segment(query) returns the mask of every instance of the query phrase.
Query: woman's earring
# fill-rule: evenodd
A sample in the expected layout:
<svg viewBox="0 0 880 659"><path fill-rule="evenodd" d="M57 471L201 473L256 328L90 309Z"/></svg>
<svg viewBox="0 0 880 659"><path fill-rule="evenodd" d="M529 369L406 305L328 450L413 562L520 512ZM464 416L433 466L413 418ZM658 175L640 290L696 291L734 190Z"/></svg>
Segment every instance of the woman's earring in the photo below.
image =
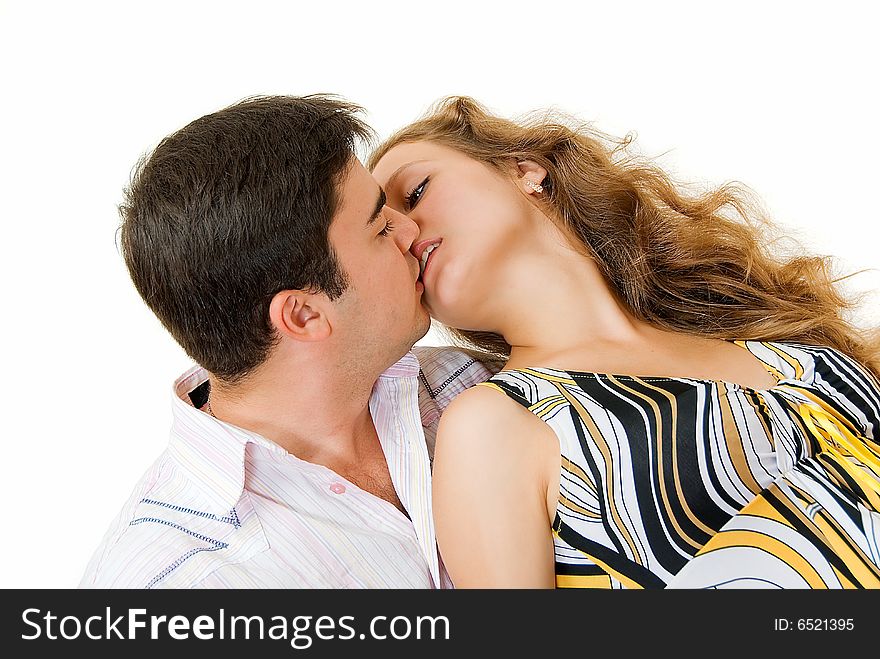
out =
<svg viewBox="0 0 880 659"><path fill-rule="evenodd" d="M529 179L525 179L525 183L536 193L540 194L543 190L543 186Z"/></svg>

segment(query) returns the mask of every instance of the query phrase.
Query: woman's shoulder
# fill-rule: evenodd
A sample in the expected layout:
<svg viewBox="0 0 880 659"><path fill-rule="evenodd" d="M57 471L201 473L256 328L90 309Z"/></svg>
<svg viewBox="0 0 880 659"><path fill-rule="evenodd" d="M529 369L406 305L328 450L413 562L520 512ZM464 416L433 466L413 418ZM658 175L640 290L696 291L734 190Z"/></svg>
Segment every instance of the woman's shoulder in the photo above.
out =
<svg viewBox="0 0 880 659"><path fill-rule="evenodd" d="M498 460L502 454L509 457L523 449L529 453L535 449L540 450L543 442L535 440L540 436L555 437L551 429L527 409L488 382L472 387L456 397L442 415L438 429L436 453L440 456L465 452L470 460Z"/></svg>
<svg viewBox="0 0 880 659"><path fill-rule="evenodd" d="M495 374L481 386L495 389L528 410L545 398L554 396L559 393L558 387L560 384L570 387L576 387L576 383L570 372L554 368L537 367L525 368L505 368Z"/></svg>
<svg viewBox="0 0 880 659"><path fill-rule="evenodd" d="M868 383L873 381L873 386L877 386L876 381L866 368L855 359L838 348L825 345L779 340L770 341L760 340L742 340L734 342L744 347L768 366L777 370L784 380L798 380L806 384L814 384L822 381L839 380L851 383Z"/></svg>
<svg viewBox="0 0 880 659"><path fill-rule="evenodd" d="M472 387L457 395L452 401L441 416L441 428L448 430L454 426L456 430L463 429L476 429L476 432L491 430L491 434L497 434L499 430L509 426L512 420L523 421L522 410L503 388L507 386L504 379L496 375L484 382Z"/></svg>
<svg viewBox="0 0 880 659"><path fill-rule="evenodd" d="M811 383L815 376L815 367L819 356L822 350L827 348L792 341L772 340L752 340L738 340L732 341L749 351L759 360L780 380L796 380L806 383Z"/></svg>

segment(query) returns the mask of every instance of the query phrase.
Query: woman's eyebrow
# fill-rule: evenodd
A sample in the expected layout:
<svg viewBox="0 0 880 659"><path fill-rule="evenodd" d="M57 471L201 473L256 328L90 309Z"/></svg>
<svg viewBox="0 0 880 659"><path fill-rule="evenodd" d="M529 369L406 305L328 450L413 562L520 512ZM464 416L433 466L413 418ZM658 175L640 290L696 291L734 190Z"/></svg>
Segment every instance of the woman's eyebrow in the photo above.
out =
<svg viewBox="0 0 880 659"><path fill-rule="evenodd" d="M422 159L424 160L418 160L405 163L402 165L390 176L386 185L387 188L391 188L394 184L396 180L399 176L404 171L411 166L429 161Z"/></svg>

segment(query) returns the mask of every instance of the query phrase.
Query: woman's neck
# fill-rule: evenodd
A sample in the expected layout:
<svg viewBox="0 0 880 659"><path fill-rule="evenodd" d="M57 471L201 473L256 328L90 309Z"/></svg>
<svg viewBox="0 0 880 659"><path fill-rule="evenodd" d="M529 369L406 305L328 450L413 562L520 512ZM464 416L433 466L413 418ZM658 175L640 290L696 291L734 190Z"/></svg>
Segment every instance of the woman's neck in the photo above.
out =
<svg viewBox="0 0 880 659"><path fill-rule="evenodd" d="M497 311L493 325L511 346L510 364L536 365L552 357L568 354L588 354L593 351L625 350L649 344L668 333L634 317L610 287L592 260L568 248L562 247L555 253L544 253L533 257L511 269L513 281L508 278L493 307Z"/></svg>

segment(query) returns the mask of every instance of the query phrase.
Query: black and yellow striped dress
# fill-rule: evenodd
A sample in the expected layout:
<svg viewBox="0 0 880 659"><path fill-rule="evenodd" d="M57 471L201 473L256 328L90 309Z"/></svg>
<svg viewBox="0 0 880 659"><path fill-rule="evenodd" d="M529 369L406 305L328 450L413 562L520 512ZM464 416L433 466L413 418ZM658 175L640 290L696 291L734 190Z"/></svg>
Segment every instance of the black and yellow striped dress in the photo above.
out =
<svg viewBox="0 0 880 659"><path fill-rule="evenodd" d="M560 441L562 466L557 514L553 523L557 587L646 588L844 588L880 588L880 384L865 368L836 349L785 342L735 341L758 358L778 382L769 389L757 390L726 382L700 379L621 376L542 368L501 371L483 385L499 389L551 426Z"/></svg>

